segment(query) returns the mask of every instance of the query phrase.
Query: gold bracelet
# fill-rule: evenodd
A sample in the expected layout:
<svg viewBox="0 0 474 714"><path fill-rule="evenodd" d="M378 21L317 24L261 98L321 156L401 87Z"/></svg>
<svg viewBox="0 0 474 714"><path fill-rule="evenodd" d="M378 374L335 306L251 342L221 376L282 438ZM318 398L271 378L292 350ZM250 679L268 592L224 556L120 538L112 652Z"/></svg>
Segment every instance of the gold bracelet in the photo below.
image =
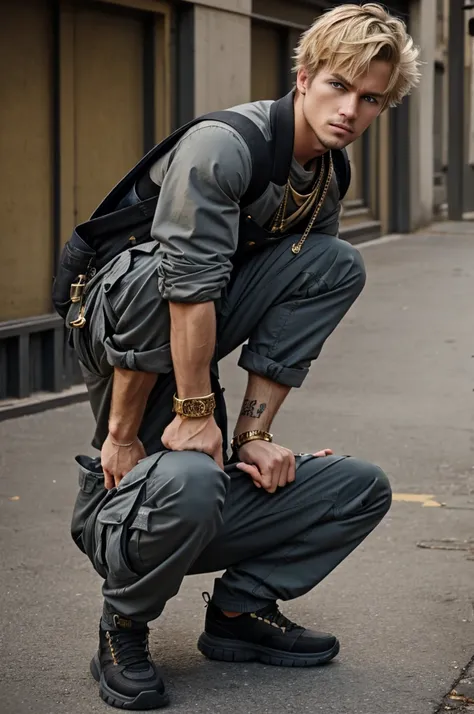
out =
<svg viewBox="0 0 474 714"><path fill-rule="evenodd" d="M263 430L251 430L242 433L234 437L231 442L231 448L235 450L239 449L240 447L249 442L255 440L263 440L270 443L273 441L273 435L270 433Z"/></svg>
<svg viewBox="0 0 474 714"><path fill-rule="evenodd" d="M187 418L200 418L212 415L216 407L215 393L210 394L202 397L179 399L175 394L173 397L173 410L175 413Z"/></svg>

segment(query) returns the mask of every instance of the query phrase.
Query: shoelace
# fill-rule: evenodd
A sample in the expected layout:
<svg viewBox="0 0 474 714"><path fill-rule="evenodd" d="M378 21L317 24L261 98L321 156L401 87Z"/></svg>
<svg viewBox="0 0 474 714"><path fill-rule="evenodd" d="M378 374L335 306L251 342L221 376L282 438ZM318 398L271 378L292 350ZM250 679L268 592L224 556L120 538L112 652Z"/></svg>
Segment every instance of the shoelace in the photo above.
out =
<svg viewBox="0 0 474 714"><path fill-rule="evenodd" d="M286 616L282 614L278 607L276 607L271 610L267 612L262 611L255 613L258 617L262 617L262 619L271 623L288 632L294 629L304 629L296 623L289 620Z"/></svg>
<svg viewBox="0 0 474 714"><path fill-rule="evenodd" d="M128 632L116 631L107 631L107 637L111 652L117 664L127 667L134 666L149 667L148 633L148 629Z"/></svg>

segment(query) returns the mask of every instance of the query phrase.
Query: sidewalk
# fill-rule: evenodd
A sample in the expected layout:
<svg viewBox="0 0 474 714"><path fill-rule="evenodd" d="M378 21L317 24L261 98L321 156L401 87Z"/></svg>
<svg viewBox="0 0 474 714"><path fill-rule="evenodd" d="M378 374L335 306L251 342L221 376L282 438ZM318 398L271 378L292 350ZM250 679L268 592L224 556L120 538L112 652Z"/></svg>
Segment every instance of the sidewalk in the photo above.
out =
<svg viewBox="0 0 474 714"><path fill-rule="evenodd" d="M474 492L473 381L474 224L440 224L427 233L379 241L361 247L368 269L367 289L330 340L302 388L291 393L274 427L275 439L299 451L328 447L378 462L390 476L396 497L389 515L360 548L318 588L301 599L283 605L284 613L305 625L338 633L342 647L337 661L325 668L298 670L207 662L194 646L202 628L204 612L201 591L212 589L212 576L191 576L152 628L151 653L162 663L176 714L302 714L438 714L460 704L462 713L474 710L459 699L445 699L474 655L473 601L474 597ZM77 484L72 456L90 452L91 418L87 404L79 404L0 423L1 456L0 485L0 594L2 613L0 632L0 710L6 714L77 714L114 711L98 700L97 686L88 673L88 661L94 650L100 606L100 582L68 536L69 519ZM232 355L221 369L231 420L237 414L245 380Z"/></svg>

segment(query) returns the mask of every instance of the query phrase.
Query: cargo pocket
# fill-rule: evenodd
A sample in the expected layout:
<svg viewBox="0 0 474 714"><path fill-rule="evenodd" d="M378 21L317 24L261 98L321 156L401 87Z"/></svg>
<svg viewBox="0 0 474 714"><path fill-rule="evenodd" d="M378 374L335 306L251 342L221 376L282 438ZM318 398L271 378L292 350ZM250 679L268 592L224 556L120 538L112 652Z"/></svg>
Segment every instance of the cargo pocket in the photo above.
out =
<svg viewBox="0 0 474 714"><path fill-rule="evenodd" d="M105 578L111 578L117 582L124 583L138 578L140 574L133 569L128 555L129 527L136 517L140 507L145 498L146 482L150 471L156 464L163 454L159 454L148 458L136 466L124 479L118 488L113 490L113 497L100 510L97 514L95 529L95 538L96 546L93 560L95 569Z"/></svg>
<svg viewBox="0 0 474 714"><path fill-rule="evenodd" d="M129 271L131 266L131 257L130 250L127 249L121 253L107 270L103 277L103 281L102 285L104 294L110 297L114 292L118 290L120 286L121 280Z"/></svg>
<svg viewBox="0 0 474 714"><path fill-rule="evenodd" d="M104 477L99 457L95 458L81 455L74 457L79 469L79 490L74 506L71 523L71 535L75 543L81 551L89 555L90 547L88 540L87 526L96 511L102 507L108 497L108 493L104 486Z"/></svg>

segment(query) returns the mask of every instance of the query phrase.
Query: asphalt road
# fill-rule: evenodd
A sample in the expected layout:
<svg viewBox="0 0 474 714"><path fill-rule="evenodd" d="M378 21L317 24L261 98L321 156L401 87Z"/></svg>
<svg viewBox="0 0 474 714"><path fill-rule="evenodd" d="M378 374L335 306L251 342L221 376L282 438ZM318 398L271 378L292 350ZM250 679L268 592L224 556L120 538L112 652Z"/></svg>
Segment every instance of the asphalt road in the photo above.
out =
<svg viewBox="0 0 474 714"><path fill-rule="evenodd" d="M474 653L473 602L474 561L467 541L474 538L473 371L474 226L437 227L431 235L415 235L362 247L370 276L364 294L329 341L302 388L291 393L274 428L276 439L298 451L325 447L376 461L388 472L397 497L389 514L367 541L311 594L283 606L284 612L303 624L338 633L343 648L336 662L322 669L288 670L259 665L233 665L205 661L195 646L203 625L204 609L201 592L212 588L212 576L190 576L152 629L151 649L164 668L175 714L276 714L305 712L331 714L431 714L444 711L442 700ZM100 584L85 557L73 545L68 530L72 504L76 494L75 453L91 453L92 418L85 403L0 423L0 713L5 714L77 714L113 711L98 699L97 686L88 673L89 660L96 646L98 619L101 607ZM237 413L245 378L232 355L221 368L231 417Z"/></svg>

